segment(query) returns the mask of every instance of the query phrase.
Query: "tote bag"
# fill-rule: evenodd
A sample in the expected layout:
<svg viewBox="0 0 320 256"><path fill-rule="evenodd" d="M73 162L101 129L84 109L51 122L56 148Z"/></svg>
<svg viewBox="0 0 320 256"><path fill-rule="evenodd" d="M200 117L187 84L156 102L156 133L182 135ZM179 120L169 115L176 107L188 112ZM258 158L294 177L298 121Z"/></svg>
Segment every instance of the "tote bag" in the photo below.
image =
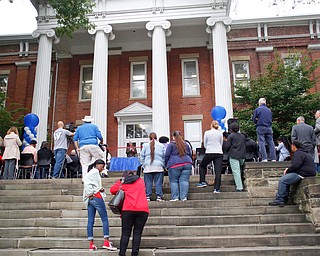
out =
<svg viewBox="0 0 320 256"><path fill-rule="evenodd" d="M120 188L116 194L108 204L109 207L114 214L121 214L124 201L125 197L125 195L124 191Z"/></svg>

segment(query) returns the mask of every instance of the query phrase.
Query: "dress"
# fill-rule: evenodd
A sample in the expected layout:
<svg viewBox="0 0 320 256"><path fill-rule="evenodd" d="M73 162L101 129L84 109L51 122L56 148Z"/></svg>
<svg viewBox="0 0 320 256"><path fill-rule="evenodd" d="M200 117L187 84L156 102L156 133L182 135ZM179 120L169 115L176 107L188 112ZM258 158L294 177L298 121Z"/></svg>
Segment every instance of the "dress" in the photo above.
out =
<svg viewBox="0 0 320 256"><path fill-rule="evenodd" d="M105 155L98 145L98 140L103 141L103 138L99 129L96 125L89 123L84 123L84 124L77 128L77 129L73 138L75 142L78 142L80 149L80 160L82 168L82 176L83 178L86 174L88 169L88 166L98 159L104 159L105 161Z"/></svg>
<svg viewBox="0 0 320 256"><path fill-rule="evenodd" d="M154 139L155 144L154 145L154 159L151 164L151 142L144 144L142 150L140 154L140 162L141 162L144 174L144 180L146 188L146 194L149 199L152 194L152 186L154 181L156 189L156 197L162 199L163 197L163 193L162 189L164 173L165 155L165 149L163 145Z"/></svg>
<svg viewBox="0 0 320 256"><path fill-rule="evenodd" d="M252 119L254 123L256 126L256 130L258 141L260 154L261 154L262 161L267 161L268 159L266 148L266 143L269 147L270 155L271 160L276 160L275 145L273 140L272 119L272 113L270 109L265 105L267 104L262 104L257 108L255 110Z"/></svg>
<svg viewBox="0 0 320 256"><path fill-rule="evenodd" d="M134 175L125 177L122 186L121 184L121 180L118 180L110 189L111 194L115 195L121 186L121 187L125 194L125 198L121 215L122 230L120 244L120 248L119 255L121 256L125 255L128 245L131 234L133 228L132 251L132 255L138 255L141 241L141 237L143 232L144 227L147 221L149 213L149 208L145 192L145 185L143 180L136 175Z"/></svg>
<svg viewBox="0 0 320 256"><path fill-rule="evenodd" d="M11 133L5 136L3 140L3 144L5 148L4 152L2 157L5 162L4 173L4 179L14 179L14 171L17 165L17 162L20 158L20 153L19 148L22 144L22 143L18 135L13 132L11 132Z"/></svg>
<svg viewBox="0 0 320 256"><path fill-rule="evenodd" d="M205 132L204 137L204 143L205 153L204 157L201 162L199 168L200 180L200 184L206 183L205 182L205 178L207 170L207 165L213 162L215 174L214 188L216 192L220 190L221 180L221 174L223 158L223 149L222 151L223 143L223 133L219 130L213 128Z"/></svg>
<svg viewBox="0 0 320 256"><path fill-rule="evenodd" d="M312 126L309 125L303 122L301 122L298 124L293 126L292 128L291 137L292 141L296 140L300 141L303 145L303 147L304 151L308 152L313 159L314 159L314 150L316 143L316 139L315 132Z"/></svg>
<svg viewBox="0 0 320 256"><path fill-rule="evenodd" d="M168 145L168 146L165 152L165 164L168 169L169 173L169 177L171 192L171 200L175 201L179 200L179 199L183 201L187 200L188 193L189 187L189 181L192 169L192 153L188 143L184 142L186 147L186 154L182 157L180 157L177 146L175 140Z"/></svg>

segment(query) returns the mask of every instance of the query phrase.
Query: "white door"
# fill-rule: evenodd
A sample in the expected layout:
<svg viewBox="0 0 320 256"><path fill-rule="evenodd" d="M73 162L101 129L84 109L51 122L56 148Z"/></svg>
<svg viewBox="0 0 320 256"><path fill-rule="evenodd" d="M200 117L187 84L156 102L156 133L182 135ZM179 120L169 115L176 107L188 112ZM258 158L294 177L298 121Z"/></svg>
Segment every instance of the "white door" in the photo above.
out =
<svg viewBox="0 0 320 256"><path fill-rule="evenodd" d="M194 151L197 148L201 147L202 137L202 121L200 120L193 120L191 121L185 121L184 124L184 131L185 139L189 141L190 141Z"/></svg>

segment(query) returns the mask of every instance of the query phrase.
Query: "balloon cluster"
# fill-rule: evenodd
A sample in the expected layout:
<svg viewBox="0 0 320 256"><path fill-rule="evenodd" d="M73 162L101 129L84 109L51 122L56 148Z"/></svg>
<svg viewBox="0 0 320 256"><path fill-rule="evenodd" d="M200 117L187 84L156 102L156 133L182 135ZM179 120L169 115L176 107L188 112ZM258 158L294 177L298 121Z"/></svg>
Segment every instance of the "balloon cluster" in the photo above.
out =
<svg viewBox="0 0 320 256"><path fill-rule="evenodd" d="M221 129L226 130L225 124L225 120L224 119L226 116L226 109L224 107L220 106L217 106L213 107L211 111L211 115L214 120L218 121L221 128Z"/></svg>
<svg viewBox="0 0 320 256"><path fill-rule="evenodd" d="M36 126L39 124L39 119L37 115L30 113L31 114L27 114L24 118L24 125L25 123L23 138L23 145L26 146L30 144L31 140L36 140L37 130Z"/></svg>

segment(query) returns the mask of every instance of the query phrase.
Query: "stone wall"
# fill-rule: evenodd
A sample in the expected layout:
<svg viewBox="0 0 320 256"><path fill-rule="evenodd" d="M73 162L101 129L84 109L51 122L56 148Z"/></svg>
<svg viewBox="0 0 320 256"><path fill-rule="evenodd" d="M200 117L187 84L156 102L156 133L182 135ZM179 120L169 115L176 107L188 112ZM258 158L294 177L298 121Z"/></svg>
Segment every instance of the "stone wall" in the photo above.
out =
<svg viewBox="0 0 320 256"><path fill-rule="evenodd" d="M251 162L245 164L244 173L244 185L251 197L257 198L270 198L274 199L278 186L279 179L283 174L284 169L290 166L290 162L268 162L264 163L260 162ZM291 203L298 204L301 212L306 213L307 218L315 225L317 232L320 232L320 177L304 178L298 186L292 186L290 194L292 195L292 200L288 201Z"/></svg>

